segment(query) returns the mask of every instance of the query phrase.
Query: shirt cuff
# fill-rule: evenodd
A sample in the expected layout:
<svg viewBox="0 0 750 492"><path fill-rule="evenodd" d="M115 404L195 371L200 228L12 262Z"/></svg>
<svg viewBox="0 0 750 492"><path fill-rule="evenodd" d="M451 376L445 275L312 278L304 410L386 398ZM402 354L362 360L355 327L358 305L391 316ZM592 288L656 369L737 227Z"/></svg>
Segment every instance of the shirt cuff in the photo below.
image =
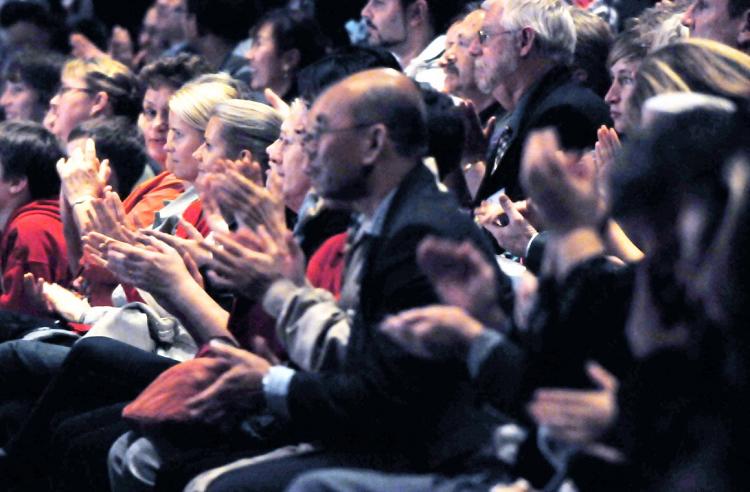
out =
<svg viewBox="0 0 750 492"><path fill-rule="evenodd" d="M290 280L282 278L274 281L263 296L262 303L264 309L271 317L278 318L282 312L286 303L294 294L299 287Z"/></svg>
<svg viewBox="0 0 750 492"><path fill-rule="evenodd" d="M288 419L289 413L287 403L287 397L291 380L297 372L285 366L272 366L263 379L263 389L268 409L276 415Z"/></svg>
<svg viewBox="0 0 750 492"><path fill-rule="evenodd" d="M467 363L469 373L472 379L477 378L480 372L481 367L492 352L496 347L505 341L505 336L494 330L485 328L472 342L469 348Z"/></svg>

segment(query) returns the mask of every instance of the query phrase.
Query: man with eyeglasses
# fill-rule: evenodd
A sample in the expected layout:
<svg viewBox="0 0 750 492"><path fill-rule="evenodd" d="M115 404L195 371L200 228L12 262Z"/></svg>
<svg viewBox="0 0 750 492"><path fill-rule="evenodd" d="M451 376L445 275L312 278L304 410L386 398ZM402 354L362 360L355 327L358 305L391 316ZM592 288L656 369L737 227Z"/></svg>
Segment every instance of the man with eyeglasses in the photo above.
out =
<svg viewBox="0 0 750 492"><path fill-rule="evenodd" d="M415 469L460 463L480 448L494 419L475 408L461 368L451 363L426 362L406 353L389 341L379 326L384 317L407 308L438 302L437 296L416 261L417 246L428 234L464 240L476 245L488 259L493 256L480 231L467 216L462 215L450 194L440 192L431 173L421 162L427 143L425 111L419 90L407 77L387 68L360 72L331 87L317 99L308 116L304 147L310 158L305 170L320 196L345 202L362 217L356 231L350 235L340 303L347 303L351 329L344 359L338 367L317 373L276 365L249 354L240 355L232 362L244 376L246 394L237 393L238 402L223 400L226 410L253 400L279 420L295 439L321 443L315 451L231 468L201 490L222 491L280 490L302 471L335 466L352 466L391 470ZM264 304L273 303L274 291L304 287L282 279L273 282L264 296ZM496 280L499 298L509 299L509 283L494 266L489 273Z"/></svg>
<svg viewBox="0 0 750 492"><path fill-rule="evenodd" d="M367 28L367 45L387 49L394 54L403 68L406 75L419 82L426 83L438 90L443 90L444 74L438 63L444 51L445 39L444 33L451 19L459 13L461 1L455 0L368 0L361 13L364 22Z"/></svg>
<svg viewBox="0 0 750 492"><path fill-rule="evenodd" d="M568 67L573 57L576 40L575 28L568 6L559 0L488 0L481 4L486 16L469 52L475 57L475 75L478 87L484 92L492 95L508 113L496 124L494 133L489 140L486 158L486 172L476 197L477 204L503 190L513 200L520 200L524 195L518 180L521 153L529 128L547 113L563 106L570 106L589 118L595 125L610 124L606 106L599 97L573 80ZM579 124L571 120L570 125Z"/></svg>

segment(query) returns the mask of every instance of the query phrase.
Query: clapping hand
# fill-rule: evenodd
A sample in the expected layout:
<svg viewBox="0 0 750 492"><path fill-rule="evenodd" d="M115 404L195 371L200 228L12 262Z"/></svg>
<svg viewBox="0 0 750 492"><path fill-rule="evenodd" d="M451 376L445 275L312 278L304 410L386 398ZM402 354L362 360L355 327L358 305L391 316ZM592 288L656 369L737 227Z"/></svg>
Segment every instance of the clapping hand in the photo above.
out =
<svg viewBox="0 0 750 492"><path fill-rule="evenodd" d="M418 357L429 359L464 358L472 341L482 332L483 327L481 323L467 314L464 310L453 306L434 305L426 307L407 310L385 319L381 326L382 331L404 350Z"/></svg>
<svg viewBox="0 0 750 492"><path fill-rule="evenodd" d="M108 160L101 161L97 158L95 144L92 139L87 139L83 150L76 148L68 159L60 159L56 166L61 182L61 189L68 203L72 204L102 196L111 172Z"/></svg>
<svg viewBox="0 0 750 492"><path fill-rule="evenodd" d="M420 243L417 252L417 260L422 270L429 279L443 303L462 308L481 321L488 324L495 324L505 318L499 307L495 271L473 244L467 241L461 243L432 237L428 237Z"/></svg>

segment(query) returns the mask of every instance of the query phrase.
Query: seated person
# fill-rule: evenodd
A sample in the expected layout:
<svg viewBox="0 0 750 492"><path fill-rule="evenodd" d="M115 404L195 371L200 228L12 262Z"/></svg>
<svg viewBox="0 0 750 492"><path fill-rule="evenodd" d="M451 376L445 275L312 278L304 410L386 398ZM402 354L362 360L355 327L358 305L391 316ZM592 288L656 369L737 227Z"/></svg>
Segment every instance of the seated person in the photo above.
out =
<svg viewBox="0 0 750 492"><path fill-rule="evenodd" d="M0 299L0 308L35 314L41 314L27 302L24 294L23 275L27 272L45 280L67 286L71 279L66 259L67 255L57 197L60 184L54 169L56 163L63 155L54 137L39 124L30 122L5 122L0 125L0 229L2 233L0 241L0 268L2 272L2 295Z"/></svg>
<svg viewBox="0 0 750 492"><path fill-rule="evenodd" d="M53 53L32 51L22 51L10 59L3 73L2 79L4 86L0 103L5 113L6 120L20 119L41 122L47 110L49 102L57 90L60 80L59 74L63 63L63 58Z"/></svg>

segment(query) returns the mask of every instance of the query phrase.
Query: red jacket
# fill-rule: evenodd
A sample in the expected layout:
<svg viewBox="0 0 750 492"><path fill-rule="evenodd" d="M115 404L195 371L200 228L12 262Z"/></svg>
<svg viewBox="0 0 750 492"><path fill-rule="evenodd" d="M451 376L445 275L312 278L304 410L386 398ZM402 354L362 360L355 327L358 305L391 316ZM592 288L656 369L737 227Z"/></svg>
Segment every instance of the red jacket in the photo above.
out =
<svg viewBox="0 0 750 492"><path fill-rule="evenodd" d="M0 298L0 308L38 315L43 313L32 308L25 297L23 283L23 275L29 272L40 278L68 287L73 278L68 268L66 244L64 239L59 207L59 200L36 200L16 209L9 219L0 239L0 269L2 273L2 294Z"/></svg>

